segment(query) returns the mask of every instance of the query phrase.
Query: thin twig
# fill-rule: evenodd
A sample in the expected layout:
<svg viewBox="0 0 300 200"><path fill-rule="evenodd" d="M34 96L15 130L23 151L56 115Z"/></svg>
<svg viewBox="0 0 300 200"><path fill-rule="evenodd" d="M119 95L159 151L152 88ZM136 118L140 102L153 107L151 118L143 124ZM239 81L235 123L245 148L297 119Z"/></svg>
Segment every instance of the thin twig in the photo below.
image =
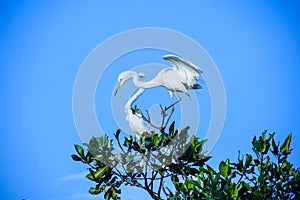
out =
<svg viewBox="0 0 300 200"><path fill-rule="evenodd" d="M153 190L154 183L153 185L155 178L156 180L156 177L158 173L158 171L154 172L155 171L152 171L152 175L150 184L148 185L152 188L150 189Z"/></svg>
<svg viewBox="0 0 300 200"><path fill-rule="evenodd" d="M119 137L118 139L115 135L115 137L117 140L117 142L123 153L125 153L125 152L121 144L120 145Z"/></svg>
<svg viewBox="0 0 300 200"><path fill-rule="evenodd" d="M159 105L161 109L162 120L161 127L164 127L164 123L166 115L165 109L163 108L161 104L159 104Z"/></svg>
<svg viewBox="0 0 300 200"><path fill-rule="evenodd" d="M148 178L146 179L151 180L149 184L149 187L152 183L152 179L154 182L156 180L160 180L160 176L159 178ZM161 176L164 178L166 178L171 176L174 174L169 174L165 176ZM144 180L144 176L143 178L134 178L137 180Z"/></svg>
<svg viewBox="0 0 300 200"><path fill-rule="evenodd" d="M171 117L174 112L174 109L172 109L170 114L164 126L164 129L166 127L169 122L169 121Z"/></svg>
<svg viewBox="0 0 300 200"><path fill-rule="evenodd" d="M163 183L163 179L164 179L162 175L160 178L160 181L158 191L158 198L162 198L160 196Z"/></svg>
<svg viewBox="0 0 300 200"><path fill-rule="evenodd" d="M168 135L166 133L166 135L170 141L174 143L174 155L175 159L179 166L179 169L182 174L185 178L186 179L187 179L187 175L186 174L182 168L182 164L180 160L179 159L179 155L178 155L176 150L177 144L177 142L172 138Z"/></svg>
<svg viewBox="0 0 300 200"><path fill-rule="evenodd" d="M146 110L148 116L148 120L142 113L142 117L144 121L145 121L154 128L158 129L159 130L162 128L155 125L151 122L150 116L148 110Z"/></svg>
<svg viewBox="0 0 300 200"><path fill-rule="evenodd" d="M144 175L145 181L145 186L148 187L147 178L147 162L146 160L145 171L145 177ZM143 157L144 159L144 156Z"/></svg>
<svg viewBox="0 0 300 200"><path fill-rule="evenodd" d="M162 190L167 197L168 195L164 187L162 187Z"/></svg>

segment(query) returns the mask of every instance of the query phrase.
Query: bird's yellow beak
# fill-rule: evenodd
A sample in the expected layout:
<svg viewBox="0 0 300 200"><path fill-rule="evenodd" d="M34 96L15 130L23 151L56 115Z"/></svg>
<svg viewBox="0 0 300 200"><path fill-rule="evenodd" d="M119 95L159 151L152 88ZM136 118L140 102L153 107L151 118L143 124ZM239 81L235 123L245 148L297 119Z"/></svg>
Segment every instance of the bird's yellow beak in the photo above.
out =
<svg viewBox="0 0 300 200"><path fill-rule="evenodd" d="M120 88L122 84L121 85L121 81L119 81L117 87L116 87L114 95L116 95Z"/></svg>

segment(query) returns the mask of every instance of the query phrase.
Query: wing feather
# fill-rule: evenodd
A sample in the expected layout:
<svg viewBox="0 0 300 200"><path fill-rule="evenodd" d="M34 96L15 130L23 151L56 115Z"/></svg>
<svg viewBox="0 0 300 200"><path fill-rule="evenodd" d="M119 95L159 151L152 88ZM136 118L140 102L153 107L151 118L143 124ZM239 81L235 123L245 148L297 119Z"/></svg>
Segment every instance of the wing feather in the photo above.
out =
<svg viewBox="0 0 300 200"><path fill-rule="evenodd" d="M167 68L161 71L160 71L156 78L155 82L161 82L161 85L167 88L173 92L183 92L187 94L188 94L186 86L186 81L183 76L182 76L176 71L172 68Z"/></svg>
<svg viewBox="0 0 300 200"><path fill-rule="evenodd" d="M183 76L185 80L185 84L186 84L188 88L192 88L196 85L200 85L196 82L198 80L200 72L201 73L202 73L202 69L191 62L180 57L175 55L164 55L163 58L164 59L168 61L174 68L177 72L178 72Z"/></svg>

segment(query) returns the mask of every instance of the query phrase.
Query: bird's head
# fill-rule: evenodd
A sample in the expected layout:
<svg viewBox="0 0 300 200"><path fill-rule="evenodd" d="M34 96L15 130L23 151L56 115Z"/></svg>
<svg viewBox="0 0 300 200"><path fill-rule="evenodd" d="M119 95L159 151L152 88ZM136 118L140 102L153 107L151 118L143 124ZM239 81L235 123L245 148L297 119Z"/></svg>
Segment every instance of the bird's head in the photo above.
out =
<svg viewBox="0 0 300 200"><path fill-rule="evenodd" d="M145 75L142 73L137 74L136 72L132 71L127 71L120 73L118 77L118 83L114 94L115 96L123 84L129 80L130 79L136 76L140 79L144 79Z"/></svg>
<svg viewBox="0 0 300 200"><path fill-rule="evenodd" d="M116 87L114 95L116 95L120 88L129 78L127 78L128 74L127 76L128 72L123 72L119 74L118 79L117 87Z"/></svg>

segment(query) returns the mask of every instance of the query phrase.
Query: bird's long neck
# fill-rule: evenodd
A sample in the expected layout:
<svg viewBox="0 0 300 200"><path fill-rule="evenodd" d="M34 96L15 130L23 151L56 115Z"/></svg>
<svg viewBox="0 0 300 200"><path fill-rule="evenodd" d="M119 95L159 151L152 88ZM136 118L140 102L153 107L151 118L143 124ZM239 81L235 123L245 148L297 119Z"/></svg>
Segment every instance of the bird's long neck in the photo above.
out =
<svg viewBox="0 0 300 200"><path fill-rule="evenodd" d="M134 85L140 88L150 88L155 87L160 85L158 81L154 78L151 80L147 82L144 81L140 81L138 78L138 76L136 72L135 72L131 74L133 75L132 76Z"/></svg>
<svg viewBox="0 0 300 200"><path fill-rule="evenodd" d="M145 88L140 88L127 102L124 107L125 111L125 112L129 113L131 108L132 103L143 93L144 89Z"/></svg>
<svg viewBox="0 0 300 200"><path fill-rule="evenodd" d="M133 79L133 81L134 85L141 88L142 86L145 82L139 80L138 77L137 73L133 71L132 70L131 76Z"/></svg>

